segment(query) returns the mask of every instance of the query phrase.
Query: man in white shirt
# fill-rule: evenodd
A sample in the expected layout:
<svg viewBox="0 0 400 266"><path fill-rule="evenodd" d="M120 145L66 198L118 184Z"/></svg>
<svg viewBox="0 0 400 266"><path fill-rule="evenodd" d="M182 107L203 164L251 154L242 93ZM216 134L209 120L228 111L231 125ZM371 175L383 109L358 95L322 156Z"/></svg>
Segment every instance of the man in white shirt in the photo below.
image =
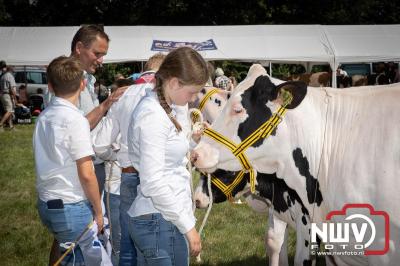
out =
<svg viewBox="0 0 400 266"><path fill-rule="evenodd" d="M82 114L76 106L78 102L80 92L84 89L85 83L81 66L75 58L59 57L52 61L49 65L47 72L49 83L49 87L55 94L52 104L42 112L37 121L33 137L33 145L35 157L36 175L36 186L39 198L38 203L39 214L42 221L60 244L73 243L95 218L99 230L103 229L103 219L99 191L91 157L94 154L90 139L90 129L88 121ZM63 263L82 263L90 257L79 245L73 252L64 258ZM90 250L94 259L101 263L101 249L97 248ZM57 246L60 252L66 251L61 246Z"/></svg>
<svg viewBox="0 0 400 266"><path fill-rule="evenodd" d="M113 102L111 97L107 99L100 105L98 99L94 86L96 79L93 75L98 67L103 63L103 58L107 53L108 49L109 37L103 30L101 27L94 25L87 25L81 27L74 36L71 45L71 56L78 59L81 63L85 71L84 74L86 82L86 86L79 97L78 108L83 111L84 114L89 121L90 127L93 130L106 112L111 106ZM104 186L105 175L104 168L104 164L102 160L96 158L94 162L97 177L99 184L100 193L102 193Z"/></svg>

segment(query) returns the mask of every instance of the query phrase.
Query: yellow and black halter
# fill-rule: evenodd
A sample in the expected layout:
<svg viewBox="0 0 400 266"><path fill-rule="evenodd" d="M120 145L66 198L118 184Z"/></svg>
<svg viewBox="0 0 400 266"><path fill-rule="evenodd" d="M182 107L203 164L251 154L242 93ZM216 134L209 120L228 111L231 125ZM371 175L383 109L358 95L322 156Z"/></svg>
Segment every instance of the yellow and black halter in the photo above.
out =
<svg viewBox="0 0 400 266"><path fill-rule="evenodd" d="M268 138L273 131L279 124L282 120L286 112L286 106L292 102L293 98L292 94L286 90L282 90L281 95L283 102L282 106L264 123L256 130L244 140L240 143L236 144L225 136L210 128L204 130L204 134L212 139L228 148L232 153L240 162L242 166L242 170L237 175L232 183L227 186L216 177L212 175L212 183L220 189L225 194L228 199L232 200L232 191L240 182L243 178L245 173L249 172L250 178L250 189L251 193L255 193L256 170L252 166L245 153L246 149L262 138L264 139Z"/></svg>
<svg viewBox="0 0 400 266"><path fill-rule="evenodd" d="M221 91L220 89L216 88L212 88L211 90L207 92L200 102L198 108L193 110L190 115L191 115L191 118L192 122L195 122L200 120L200 114L203 110L209 98L213 95Z"/></svg>

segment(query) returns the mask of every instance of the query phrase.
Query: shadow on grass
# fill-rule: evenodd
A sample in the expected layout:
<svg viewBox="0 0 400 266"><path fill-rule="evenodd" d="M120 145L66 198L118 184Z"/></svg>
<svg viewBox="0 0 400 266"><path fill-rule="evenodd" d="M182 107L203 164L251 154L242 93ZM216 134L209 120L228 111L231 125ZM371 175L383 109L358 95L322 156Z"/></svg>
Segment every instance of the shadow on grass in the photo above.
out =
<svg viewBox="0 0 400 266"><path fill-rule="evenodd" d="M252 257L247 257L239 260L235 260L227 262L217 261L219 262L213 262L205 261L201 263L191 263L192 266L198 265L201 266L217 266L215 265L222 266L251 266L268 265L268 260L265 258L263 258L255 256L250 256Z"/></svg>
<svg viewBox="0 0 400 266"><path fill-rule="evenodd" d="M269 265L268 258L263 258L256 256L250 256L252 257L247 257L239 260L235 260L227 262L220 262L222 261L215 262L211 262L205 261L201 263L192 262L190 265L193 266L197 266L195 265L202 266L256 266ZM325 258L323 257L317 257L316 264L317 266L321 266L326 265L325 262ZM290 256L289 257L289 265L294 265L294 258Z"/></svg>

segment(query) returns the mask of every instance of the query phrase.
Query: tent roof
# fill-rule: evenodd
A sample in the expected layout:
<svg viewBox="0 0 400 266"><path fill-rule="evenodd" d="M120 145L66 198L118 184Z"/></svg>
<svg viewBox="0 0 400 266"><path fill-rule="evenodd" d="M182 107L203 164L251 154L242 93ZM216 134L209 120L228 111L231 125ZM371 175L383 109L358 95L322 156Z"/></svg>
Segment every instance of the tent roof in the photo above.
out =
<svg viewBox="0 0 400 266"><path fill-rule="evenodd" d="M266 60L274 62L326 62L332 65L344 62L400 61L400 50L396 46L400 41L400 25L331 26L313 25L252 25L250 26L106 26L105 30L111 39L108 55L104 58L105 63L136 61L145 61L156 52L151 50L153 40L158 40L180 42L202 42L212 39L216 46L216 50L199 51L206 59L215 60ZM45 65L58 55L70 55L70 44L74 33L78 30L78 26L70 27L0 27L0 59L11 65Z"/></svg>
<svg viewBox="0 0 400 266"><path fill-rule="evenodd" d="M323 30L318 25L296 25L292 26L286 25L275 25L271 26L261 25L255 25L253 26L174 26L162 27L158 26L114 27L105 27L105 30L109 35L111 39L109 53L105 59L108 62L134 61L136 60L145 61L155 52L150 50L153 40L201 42L211 39L214 41L218 49L200 52L204 58L212 60L262 60L279 61L283 60L290 61L310 61L331 62L333 57L329 50Z"/></svg>
<svg viewBox="0 0 400 266"><path fill-rule="evenodd" d="M400 61L400 51L399 47L400 39L400 25L351 25L349 26L323 26L335 56L336 64L355 62L353 63L373 62L396 61Z"/></svg>
<svg viewBox="0 0 400 266"><path fill-rule="evenodd" d="M4 60L11 65L47 65L54 58L61 55L70 55L70 43L75 33L80 27L0 27L0 60Z"/></svg>

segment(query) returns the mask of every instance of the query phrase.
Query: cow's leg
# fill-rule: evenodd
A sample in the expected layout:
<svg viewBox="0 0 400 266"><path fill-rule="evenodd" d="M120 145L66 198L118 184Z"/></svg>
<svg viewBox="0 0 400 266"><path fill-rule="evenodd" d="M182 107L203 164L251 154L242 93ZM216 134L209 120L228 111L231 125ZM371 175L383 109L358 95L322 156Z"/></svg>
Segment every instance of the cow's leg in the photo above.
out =
<svg viewBox="0 0 400 266"><path fill-rule="evenodd" d="M281 257L281 259L286 261L280 261L280 254L282 246L284 242L285 238L285 234L287 223L282 221L274 215L272 210L270 210L269 221L269 226L267 230L265 239L266 249L269 256L269 265L272 266L284 265L288 265L287 254L286 255L286 259Z"/></svg>
<svg viewBox="0 0 400 266"><path fill-rule="evenodd" d="M288 237L289 231L288 227L286 227L284 235L284 241L282 244L281 249L279 255L279 265L282 266L289 265L288 262L288 248L287 250L288 244Z"/></svg>
<svg viewBox="0 0 400 266"><path fill-rule="evenodd" d="M296 251L294 264L297 265L315 265L315 258L313 261L310 255L310 235L309 231L310 227L310 222L306 215L301 215L296 221Z"/></svg>

